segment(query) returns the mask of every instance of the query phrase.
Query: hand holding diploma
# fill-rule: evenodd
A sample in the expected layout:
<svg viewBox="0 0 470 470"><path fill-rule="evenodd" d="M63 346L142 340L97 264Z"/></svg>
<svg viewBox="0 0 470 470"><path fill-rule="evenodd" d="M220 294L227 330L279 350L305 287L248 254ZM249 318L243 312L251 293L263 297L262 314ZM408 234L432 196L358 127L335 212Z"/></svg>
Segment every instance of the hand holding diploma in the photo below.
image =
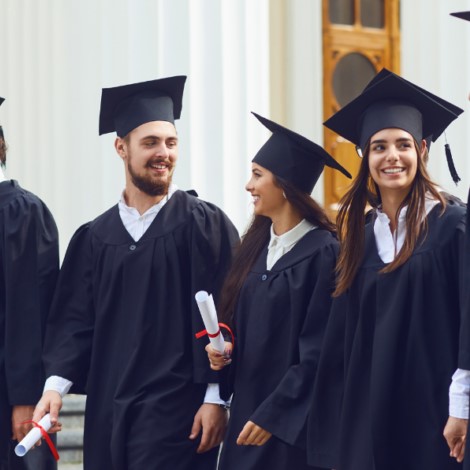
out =
<svg viewBox="0 0 470 470"><path fill-rule="evenodd" d="M225 342L225 352L226 353L222 354L215 350L210 343L205 347L206 352L208 353L208 357L210 364L211 369L217 371L221 370L232 362L231 356L233 345L229 342Z"/></svg>
<svg viewBox="0 0 470 470"><path fill-rule="evenodd" d="M53 433L57 432L61 430L61 424L58 420L59 416L59 412L62 407L62 399L61 395L57 392L52 390L48 390L43 393L43 395L37 404L33 416L33 421L38 422L47 414L45 413L50 413L51 428L49 429L49 433Z"/></svg>
<svg viewBox="0 0 470 470"><path fill-rule="evenodd" d="M224 354L225 350L225 345L223 337L219 327L217 314L212 295L210 295L205 291L198 291L195 296L196 301L203 320L203 322L210 340L212 347L221 354Z"/></svg>
<svg viewBox="0 0 470 470"><path fill-rule="evenodd" d="M37 442L41 440L42 434L40 427L33 427L29 432L19 443L15 448L15 454L20 457L23 457ZM50 418L50 414L46 414L38 423L44 431L48 432L52 426Z"/></svg>

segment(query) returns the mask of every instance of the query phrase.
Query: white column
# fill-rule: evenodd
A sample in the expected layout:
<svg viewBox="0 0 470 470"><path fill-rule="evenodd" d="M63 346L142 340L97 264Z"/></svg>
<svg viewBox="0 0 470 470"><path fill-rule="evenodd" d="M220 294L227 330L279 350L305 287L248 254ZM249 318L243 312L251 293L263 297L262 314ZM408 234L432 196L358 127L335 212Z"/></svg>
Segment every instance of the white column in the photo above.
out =
<svg viewBox="0 0 470 470"><path fill-rule="evenodd" d="M470 179L470 163L468 157L470 153L470 107L467 99L470 89L470 23L450 16L449 12L470 10L470 1L450 2L443 2L439 0L415 0L401 2L402 33L402 75L443 98L464 109L465 113L450 125L446 133L448 142L451 146L455 164L462 181L456 187L451 178L447 166L444 150L445 138L441 137L431 148L429 167L432 178L450 192L466 200Z"/></svg>
<svg viewBox="0 0 470 470"><path fill-rule="evenodd" d="M188 75L181 120L176 123L180 137L180 158L175 176L176 183L183 189L195 188L202 197L223 207L241 230L246 225L249 204L244 188L252 156L267 136L248 112L252 109L269 116L269 85L268 0L249 1L199 0L82 0L78 2L55 0L2 0L0 20L0 42L2 46L2 66L0 70L0 96L8 98L0 109L0 116L10 148L8 159L8 175L44 199L54 214L60 230L62 254L74 230L81 224L92 219L117 202L124 184L124 172L113 146L115 135L98 136L98 122L101 88L179 74Z"/></svg>

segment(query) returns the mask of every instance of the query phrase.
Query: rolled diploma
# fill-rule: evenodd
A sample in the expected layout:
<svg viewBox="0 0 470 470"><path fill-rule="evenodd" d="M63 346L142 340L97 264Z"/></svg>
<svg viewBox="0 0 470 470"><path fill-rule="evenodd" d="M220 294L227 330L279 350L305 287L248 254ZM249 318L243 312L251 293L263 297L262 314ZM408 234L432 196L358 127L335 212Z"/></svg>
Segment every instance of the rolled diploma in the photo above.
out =
<svg viewBox="0 0 470 470"><path fill-rule="evenodd" d="M34 426L15 448L15 454L20 457L23 457L31 448L37 442L42 438L41 430ZM48 413L40 420L38 424L47 432L51 427L50 414Z"/></svg>
<svg viewBox="0 0 470 470"><path fill-rule="evenodd" d="M205 291L200 291L195 294L195 298L204 323L205 328L209 335L218 335L214 337L209 336L210 342L213 348L222 354L224 354L225 346L223 336L220 331L218 323L218 319L216 310L212 295L210 295Z"/></svg>

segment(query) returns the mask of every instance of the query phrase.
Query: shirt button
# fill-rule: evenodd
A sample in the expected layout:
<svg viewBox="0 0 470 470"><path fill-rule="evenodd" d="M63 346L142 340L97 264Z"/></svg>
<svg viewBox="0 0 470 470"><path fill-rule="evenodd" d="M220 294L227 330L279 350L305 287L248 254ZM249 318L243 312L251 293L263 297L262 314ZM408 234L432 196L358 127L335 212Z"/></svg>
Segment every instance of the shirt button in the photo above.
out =
<svg viewBox="0 0 470 470"><path fill-rule="evenodd" d="M263 274L261 277L262 281L268 280L266 279L268 278L267 274Z"/></svg>
<svg viewBox="0 0 470 470"><path fill-rule="evenodd" d="M129 246L129 250L134 251L136 249L136 245L133 244Z"/></svg>

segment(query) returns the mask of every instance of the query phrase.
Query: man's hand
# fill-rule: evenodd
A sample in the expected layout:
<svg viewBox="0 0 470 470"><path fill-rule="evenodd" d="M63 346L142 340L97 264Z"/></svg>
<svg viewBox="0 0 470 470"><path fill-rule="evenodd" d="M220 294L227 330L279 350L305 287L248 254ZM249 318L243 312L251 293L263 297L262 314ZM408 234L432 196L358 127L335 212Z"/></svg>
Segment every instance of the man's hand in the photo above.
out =
<svg viewBox="0 0 470 470"><path fill-rule="evenodd" d="M12 439L14 440L21 441L29 431L33 425L30 423L23 424L26 421L31 420L33 416L34 406L30 405L23 406L19 405L13 407L12 412Z"/></svg>
<svg viewBox="0 0 470 470"><path fill-rule="evenodd" d="M237 445L251 445L262 446L271 438L272 434L254 423L253 421L248 421L239 435L237 439Z"/></svg>
<svg viewBox="0 0 470 470"><path fill-rule="evenodd" d="M464 458L466 436L468 423L468 419L464 419L449 417L443 433L448 445L450 449L450 456L456 458L458 462L462 462Z"/></svg>
<svg viewBox="0 0 470 470"><path fill-rule="evenodd" d="M204 453L217 446L222 442L225 432L228 420L227 411L218 405L216 404L204 403L199 409L194 418L193 424L189 438L193 440L197 438L202 428L202 436L201 441L197 450L197 453Z"/></svg>
<svg viewBox="0 0 470 470"><path fill-rule="evenodd" d="M59 412L62 407L62 399L59 393L55 391L50 390L45 392L35 408L33 418L34 422L39 422L45 414L50 413L51 425L52 423L51 429L47 432L53 433L57 432L61 430L61 425L58 420L59 418Z"/></svg>

